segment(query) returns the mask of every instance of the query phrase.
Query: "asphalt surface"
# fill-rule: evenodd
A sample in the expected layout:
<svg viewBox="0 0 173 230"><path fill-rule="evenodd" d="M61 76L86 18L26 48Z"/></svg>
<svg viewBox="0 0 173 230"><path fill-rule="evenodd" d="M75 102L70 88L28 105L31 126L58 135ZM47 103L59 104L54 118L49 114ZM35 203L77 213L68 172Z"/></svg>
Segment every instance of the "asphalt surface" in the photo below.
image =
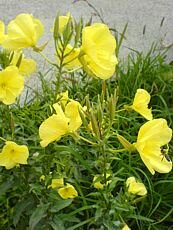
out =
<svg viewBox="0 0 173 230"><path fill-rule="evenodd" d="M153 42L158 42L162 46L167 46L173 43L173 0L101 0L88 0L97 10L105 22L111 27L116 29L121 34L126 23L128 23L128 29L127 27L126 37L121 50L121 58L125 58L132 49L140 51L147 52ZM10 0L0 0L0 19L4 21L6 24L18 14L21 13L31 13L42 21L45 26L45 33L41 40L43 42L48 40L50 41L45 51L46 55L53 57L54 52L51 40L52 33L51 35L50 29L52 26L54 18L57 12L63 15L70 12L76 20L82 16L86 21L91 15L96 23L100 21L99 17L95 15L95 11L84 1L77 1L73 4L73 0ZM34 54L34 56L39 62L38 69L41 70L45 67L43 59ZM27 83L31 86L36 86L35 78L33 75ZM168 53L167 60L170 61L173 59L173 47ZM33 56L32 52L27 51Z"/></svg>

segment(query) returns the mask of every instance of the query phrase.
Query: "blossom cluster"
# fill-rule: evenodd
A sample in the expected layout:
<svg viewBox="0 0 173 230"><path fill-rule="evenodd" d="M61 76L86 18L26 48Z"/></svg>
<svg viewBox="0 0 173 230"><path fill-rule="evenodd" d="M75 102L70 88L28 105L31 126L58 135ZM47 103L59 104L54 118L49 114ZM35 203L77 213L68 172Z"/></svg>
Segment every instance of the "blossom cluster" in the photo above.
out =
<svg viewBox="0 0 173 230"><path fill-rule="evenodd" d="M72 71L77 71L82 69L91 77L105 81L114 75L118 61L115 54L116 44L116 40L110 31L108 26L102 23L96 23L80 28L81 40L77 39L77 31L73 31L75 22L71 14L64 16L59 16L55 21L52 30L55 41L56 51L54 66L58 67L59 72L62 74L61 70L64 69L69 73ZM0 63L1 70L0 73L0 101L6 106L15 103L17 97L22 93L24 86L25 76L29 76L36 71L36 62L32 59L28 59L24 57L24 48L31 48L38 53L42 52L47 42L41 46L38 46L38 40L43 35L44 27L41 21L30 14L19 14L14 20L10 21L7 27L7 33L5 33L5 24L0 20L0 44L3 49L7 51L7 61L4 66ZM61 88L55 92L56 98L50 106L51 110L51 115L43 119L38 129L38 134L41 147L44 148L61 140L65 137L70 136L76 140L82 140L87 142L91 145L101 145L100 150L103 146L104 132L103 132L106 121L102 122L98 130L98 121L89 103L85 106L86 101L80 102L69 97L68 92ZM152 109L147 108L151 98L149 93L144 89L138 89L131 105L125 105L123 110L130 111L134 110L147 120L140 128L138 132L136 142L131 143L122 136L117 133L117 139L130 154L138 152L141 159L151 174L153 175L157 172L162 173L167 173L171 171L172 167L172 162L168 157L168 144L172 137L172 130L169 128L166 120L162 118L153 118ZM16 167L22 167L19 165L26 165L29 157L29 151L27 145L19 145L13 141L5 140L5 144L2 149L0 155L0 165L9 170ZM64 183L64 178L61 174L61 178L51 178L51 184L45 186L48 191L52 189L56 191L62 199L72 199L78 197L78 190L70 183ZM138 196L145 197L147 194L147 189L140 179L132 176L124 179L125 183L125 190L129 196L133 197ZM105 167L102 172L92 175L94 180L90 182L91 186L101 192L111 185L114 176L111 170ZM80 135L81 126L96 141L94 143ZM100 120L104 121L105 117L103 114L104 110L100 109ZM115 115L115 108L111 100L112 105L110 110ZM39 181L45 181L46 175L42 175ZM109 131L111 134L112 123L110 123ZM124 225L123 229L129 229L127 225ZM73 35L76 42L72 41ZM107 104L104 97L103 103ZM66 36L70 38L66 41Z"/></svg>

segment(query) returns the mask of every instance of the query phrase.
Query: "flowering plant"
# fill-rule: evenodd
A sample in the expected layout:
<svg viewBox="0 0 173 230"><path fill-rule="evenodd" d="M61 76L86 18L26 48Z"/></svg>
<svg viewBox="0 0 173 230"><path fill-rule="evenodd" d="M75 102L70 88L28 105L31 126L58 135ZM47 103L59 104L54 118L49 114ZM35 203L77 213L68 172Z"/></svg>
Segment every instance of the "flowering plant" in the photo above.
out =
<svg viewBox="0 0 173 230"><path fill-rule="evenodd" d="M2 214L0 218L0 225L5 229L29 229L33 230L46 229L69 229L144 229L148 228L163 229L161 225L165 218L171 225L172 219L167 218L172 214L172 193L170 198L169 193L165 191L165 182L171 187L172 181L171 177L172 163L170 155L172 132L170 127L172 114L167 111L170 105L170 98L159 94L161 85L156 78L154 61L160 62L162 55L152 58L148 55L143 65L150 61L151 75L154 71L154 81L150 82L152 78L147 78L144 71L140 76L141 66L137 79L136 70L141 62L141 56L135 61L129 62L126 68L122 65L118 53L122 39L112 32L105 23L84 23L82 19L77 23L70 13L64 16L57 15L51 31L54 41L55 52L52 59L44 54L47 42L40 46L38 42L44 31L44 27L41 21L30 14L20 14L6 26L0 20L0 110L1 114L0 127L0 163L1 177L0 194ZM36 74L31 77L36 81L40 80L41 89L28 90L24 78L36 72L36 63L33 59L24 57L25 49L29 48L46 60L47 64L51 66L50 71ZM21 92L27 89L25 99ZM169 202L163 198L166 192ZM170 86L168 82L164 89ZM51 77L46 75L51 72Z"/></svg>

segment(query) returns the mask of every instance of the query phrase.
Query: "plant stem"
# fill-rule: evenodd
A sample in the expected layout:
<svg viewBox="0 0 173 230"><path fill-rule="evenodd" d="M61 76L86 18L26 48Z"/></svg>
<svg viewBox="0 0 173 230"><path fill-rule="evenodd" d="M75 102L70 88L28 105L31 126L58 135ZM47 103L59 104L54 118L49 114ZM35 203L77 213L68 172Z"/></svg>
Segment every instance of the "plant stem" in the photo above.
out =
<svg viewBox="0 0 173 230"><path fill-rule="evenodd" d="M97 143L92 142L85 138L79 135L78 137L82 140L92 145L97 145Z"/></svg>

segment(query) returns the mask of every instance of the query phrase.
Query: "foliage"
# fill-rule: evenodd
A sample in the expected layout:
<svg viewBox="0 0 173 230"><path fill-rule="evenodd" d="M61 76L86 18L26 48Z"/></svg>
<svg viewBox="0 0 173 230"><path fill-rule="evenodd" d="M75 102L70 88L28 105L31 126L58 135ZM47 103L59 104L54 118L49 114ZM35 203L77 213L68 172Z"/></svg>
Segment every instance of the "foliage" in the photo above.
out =
<svg viewBox="0 0 173 230"><path fill-rule="evenodd" d="M76 62L69 67L69 63L73 64L74 59L82 54L83 50L74 56L74 49L82 47L82 29L90 26L91 21L85 25L82 19L77 23L70 15L65 16L65 22L59 31L62 18L58 15L55 20L53 34L55 46L56 60L51 60L43 54L45 44L38 47L34 44L33 50L44 57L50 65L50 71L54 77L50 84L47 73L40 72L35 75L41 81L41 89L36 93L33 89L32 96L28 95L22 103L18 96L15 104L8 105L1 103L0 108L1 119L0 124L1 150L6 140L15 142L19 144L28 146L29 156L27 166L17 161L18 165L9 170L0 166L0 206L1 210L0 219L0 226L2 230L11 229L19 229L43 230L52 229L56 230L93 229L122 229L126 222L131 229L143 230L148 229L171 229L173 225L172 215L173 209L172 189L173 173L152 175L142 161L137 151L133 151L140 127L145 123L145 118L133 111L129 111L123 106L132 104L137 89L146 89L151 95L152 112L155 119L162 117L168 121L168 126L172 125L173 116L172 103L172 96L173 67L165 62L165 52L159 52L154 44L147 54L132 52L124 62L120 59L114 76L106 81L99 79L99 76L93 75L93 65L86 73L86 63L81 63L76 69ZM57 141L52 140L45 148L40 145L39 129L42 123L56 113L55 102L62 111L57 117L66 116L67 130ZM73 130L67 128L72 118L66 114L66 108L69 103L76 101L80 104L76 113L81 122L80 126ZM1 49L0 60L2 71L9 66L13 57L13 50L9 51ZM130 177L134 177L134 182L147 189L141 195L136 192L131 193L125 181ZM169 162L172 168L171 160L168 156L168 145L159 151L160 163ZM65 189L64 185L72 185L71 197L61 196L59 188ZM64 183L52 186L53 179L63 179ZM69 96L65 100L61 93L67 91ZM15 68L20 67L22 59L20 56ZM105 68L103 59L99 59L99 65ZM71 41L72 46L68 53L66 48ZM173 148L171 141L169 145L170 153ZM121 44L122 36L116 43ZM148 102L143 105L148 110ZM165 155L161 155L162 151L166 151ZM73 107L70 114L74 115ZM44 132L50 132L49 127ZM118 44L117 50L121 49Z"/></svg>

